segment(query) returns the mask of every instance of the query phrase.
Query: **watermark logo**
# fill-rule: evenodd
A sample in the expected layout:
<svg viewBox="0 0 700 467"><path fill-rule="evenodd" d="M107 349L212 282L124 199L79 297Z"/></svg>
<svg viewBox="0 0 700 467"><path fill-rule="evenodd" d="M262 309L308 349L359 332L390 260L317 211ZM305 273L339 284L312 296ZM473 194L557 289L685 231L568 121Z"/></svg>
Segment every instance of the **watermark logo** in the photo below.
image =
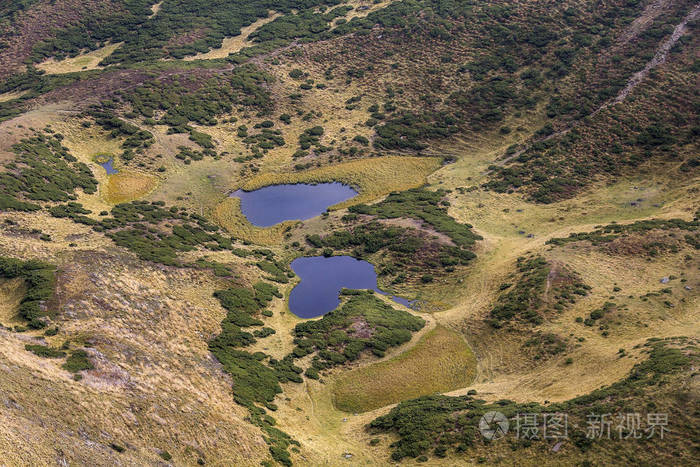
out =
<svg viewBox="0 0 700 467"><path fill-rule="evenodd" d="M519 413L510 421L503 413L496 411L490 411L482 416L479 423L479 429L483 437L488 441L503 439L508 432L512 421L515 438L526 440L564 440L569 438L569 414L559 412L551 413ZM621 440L636 439L649 439L656 437L662 439L669 430L669 418L667 413L646 413L646 425L642 413L634 413L600 414L589 413L586 418L585 436L589 439L617 439ZM573 423L574 428L578 429L580 425Z"/></svg>
<svg viewBox="0 0 700 467"><path fill-rule="evenodd" d="M507 433L509 428L509 420L502 412L492 411L483 415L479 423L479 429L483 437L488 440L497 440L504 437Z"/></svg>

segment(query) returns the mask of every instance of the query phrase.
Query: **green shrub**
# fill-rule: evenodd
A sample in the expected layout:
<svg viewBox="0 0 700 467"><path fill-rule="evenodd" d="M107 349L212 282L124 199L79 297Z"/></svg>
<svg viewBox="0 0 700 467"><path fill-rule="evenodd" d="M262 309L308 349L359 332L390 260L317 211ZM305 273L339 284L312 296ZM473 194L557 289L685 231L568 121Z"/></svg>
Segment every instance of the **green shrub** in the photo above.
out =
<svg viewBox="0 0 700 467"><path fill-rule="evenodd" d="M424 320L409 313L394 309L370 293L343 289L342 294L350 298L340 307L326 314L318 320L299 323L294 330L296 348L291 355L292 358L299 358L318 351L313 360L313 367L318 370L356 360L366 351L378 351L383 352L390 347L397 346L410 340L412 332L420 330L425 324ZM361 323L364 330L360 336L353 332L356 323Z"/></svg>
<svg viewBox="0 0 700 467"><path fill-rule="evenodd" d="M603 439L586 437L587 417L598 410L614 413L621 412L631 406L642 407L661 400L653 389L677 391L677 386L668 383L691 369L691 359L680 350L670 346L674 341L650 342L645 343L650 357L634 366L627 377L610 385L564 402L543 406L537 403L516 403L506 400L490 403L467 396L454 397L439 395L426 396L401 402L386 414L375 419L366 426L370 433L389 432L399 437L391 446L392 450L391 458L396 462L406 457L419 458L431 449L438 456L443 455L447 447L456 447L458 452L466 450L479 439L479 422L483 414L490 411L497 411L512 419L520 414L565 413L568 417L569 436L573 441L572 449L584 452L595 443L606 443ZM514 439L511 446L514 451L526 446ZM537 437L531 443L542 443L542 449L547 441ZM537 417L541 434L542 417ZM683 409L679 407L675 413L680 417ZM509 432L508 437L517 436Z"/></svg>
<svg viewBox="0 0 700 467"><path fill-rule="evenodd" d="M54 349L50 347L43 345L26 344L24 349L33 353L38 356L46 358L61 358L65 357L66 353L62 351Z"/></svg>
<svg viewBox="0 0 700 467"><path fill-rule="evenodd" d="M48 264L33 260L23 261L0 256L0 278L20 278L24 280L26 291L20 302L18 313L28 324L29 328L38 329L46 326L42 318L50 314L45 308L47 301L53 296L55 279L55 268Z"/></svg>
<svg viewBox="0 0 700 467"><path fill-rule="evenodd" d="M122 446L118 444L114 443L110 443L110 447L115 451L120 453L125 451L125 448Z"/></svg>
<svg viewBox="0 0 700 467"><path fill-rule="evenodd" d="M81 349L73 351L66 361L62 366L62 368L72 373L77 373L84 370L89 370L94 368L94 365L90 362L89 357L86 351Z"/></svg>

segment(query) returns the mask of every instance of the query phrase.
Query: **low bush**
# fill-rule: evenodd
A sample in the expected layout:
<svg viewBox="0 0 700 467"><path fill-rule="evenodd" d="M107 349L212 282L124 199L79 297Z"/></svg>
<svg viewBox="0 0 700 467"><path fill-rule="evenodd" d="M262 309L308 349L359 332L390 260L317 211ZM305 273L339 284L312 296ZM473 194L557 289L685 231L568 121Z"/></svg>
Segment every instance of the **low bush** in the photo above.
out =
<svg viewBox="0 0 700 467"><path fill-rule="evenodd" d="M54 349L50 347L44 345L40 345L26 344L24 349L33 353L38 356L46 358L61 358L65 357L66 353L60 350Z"/></svg>
<svg viewBox="0 0 700 467"><path fill-rule="evenodd" d="M439 457L445 454L447 449L453 449L456 455L469 451L470 447L487 442L478 434L481 417L487 412L498 411L512 420L523 414L537 414L536 432L542 433L543 414L563 413L568 415L568 437L573 441L570 449L583 453L601 443L602 453L606 450L604 437L591 437L586 435L587 419L591 413L625 413L631 407L649 407L650 412L671 412L682 419L686 404L682 402L688 395L687 389L676 389L686 386L680 381L688 381L692 362L697 360L697 355L688 356L688 352L677 348L685 342L681 340L648 341L644 347L649 353L648 358L634 366L626 378L585 395L562 402L545 406L535 403L517 403L507 400L490 403L467 396L457 397L434 395L401 402L386 414L375 419L366 426L370 434L389 432L399 437L392 445L391 459L398 461L406 457L419 458L432 450ZM533 437L528 444L518 442L513 431L506 435L513 440L510 445L513 450L541 444L544 448L549 441L541 436ZM629 442L638 442L641 449L645 445L646 439L628 437ZM676 401L678 405L662 403L664 396ZM686 443L686 436L679 436L674 442ZM623 429L621 436L630 432ZM664 404L663 411L658 404Z"/></svg>
<svg viewBox="0 0 700 467"><path fill-rule="evenodd" d="M412 333L422 329L425 324L424 320L407 312L394 309L379 299L370 291L343 290L342 294L348 299L340 307L324 315L320 320L300 322L294 329L294 342L296 346L291 355L295 359L314 353L318 353L312 358L312 365L316 372L312 371L313 376L320 370L358 359L365 351L370 351L376 355L383 355L388 348L400 345L410 340Z"/></svg>
<svg viewBox="0 0 700 467"><path fill-rule="evenodd" d="M47 326L43 319L51 314L47 307L47 303L53 295L55 282L55 268L48 264L34 260L22 261L11 258L0 256L0 277L9 279L20 278L24 281L26 291L20 302L18 313L27 323L30 328L37 329Z"/></svg>
<svg viewBox="0 0 700 467"><path fill-rule="evenodd" d="M94 368L94 365L90 361L88 353L85 350L79 349L71 352L70 356L66 360L66 361L62 366L62 368L72 373L77 373L84 370L89 370Z"/></svg>

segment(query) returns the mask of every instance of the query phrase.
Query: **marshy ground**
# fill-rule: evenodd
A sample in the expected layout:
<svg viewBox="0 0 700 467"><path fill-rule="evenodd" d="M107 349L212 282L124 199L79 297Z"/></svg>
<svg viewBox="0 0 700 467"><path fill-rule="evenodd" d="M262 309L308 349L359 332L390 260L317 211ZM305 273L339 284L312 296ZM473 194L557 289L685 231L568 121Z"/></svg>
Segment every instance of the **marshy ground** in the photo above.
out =
<svg viewBox="0 0 700 467"><path fill-rule="evenodd" d="M306 465L385 465L407 442L397 423L384 431L367 429L370 422L427 395L472 396L489 404L567 404L573 413L583 408L578 398L603 388L632 407L657 404L679 418L668 446L598 444L585 448L568 441L555 454L547 444L486 444L476 435L471 445L451 441L443 453L438 438L467 433L473 421L439 425L420 451L402 458L402 464L448 465L478 463L516 465L663 463L692 459L695 448L682 440L697 432L697 423L681 417L697 403L697 377L691 372L700 326L698 209L700 198L693 91L697 40L692 20L667 54L619 101L617 96L695 8L690 2L619 2L600 13L577 1L551 10L541 2L510 6L476 5L474 11L453 13L436 5L351 1L338 6L351 8L323 19L329 30L348 28L369 17L371 25L336 36L320 36L305 22L329 11L280 11L246 19L239 35L221 37L221 46L199 51L208 29L181 30L158 48L158 59L127 61L122 54L137 52L128 38L57 58L35 57L39 78L28 71L27 86L0 88L0 232L0 257L43 261L56 267L54 295L38 310L46 327L30 326L19 314L29 281L0 276L0 394L0 448L10 465L147 463L254 465L271 460ZM288 266L296 257L350 255L374 264L381 289L418 301L411 310L378 293L311 338L287 301L299 279ZM338 182L352 187L359 195L331 206L321 216L259 228L246 218L232 192L280 184ZM64 354L84 350L94 368L69 371L64 358L44 358L24 348L36 344ZM174 14L166 1L147 5L148 21ZM502 28L521 31L515 46L496 42ZM19 50L12 41L0 62L18 64ZM507 51L517 47L540 58L527 64ZM639 389L630 374L651 375L647 389ZM96 156L110 157L118 173L108 174ZM292 23L307 36L285 37ZM34 37L19 15L21 37ZM39 1L33 16L50 7ZM83 173L77 182L65 174ZM358 298L348 294L341 306Z"/></svg>

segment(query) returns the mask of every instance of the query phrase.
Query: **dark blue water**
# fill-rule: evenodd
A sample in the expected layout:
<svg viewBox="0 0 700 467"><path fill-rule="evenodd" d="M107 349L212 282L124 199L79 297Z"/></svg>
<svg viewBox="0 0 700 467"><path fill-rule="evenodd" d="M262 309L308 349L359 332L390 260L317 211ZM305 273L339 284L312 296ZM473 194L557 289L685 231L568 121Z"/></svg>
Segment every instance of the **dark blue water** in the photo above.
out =
<svg viewBox="0 0 700 467"><path fill-rule="evenodd" d="M390 296L391 300L404 306L408 308L412 308L416 300L411 300L401 297L391 295L393 296Z"/></svg>
<svg viewBox="0 0 700 467"><path fill-rule="evenodd" d="M311 185L307 184L288 184L274 185L251 191L238 190L230 195L241 198L241 211L253 225L264 227L271 226L286 220L305 220L319 215L325 211L328 207L356 196L358 192L347 186L337 182Z"/></svg>
<svg viewBox="0 0 700 467"><path fill-rule="evenodd" d="M296 258L291 264L291 268L302 280L293 288L289 297L289 308L296 315L302 318L312 318L320 316L333 310L340 304L339 293L342 288L355 289L370 289L386 295L377 286L377 277L374 266L370 263L347 256L335 256L329 257L318 256ZM412 302L403 298L391 296L392 300L409 307Z"/></svg>
<svg viewBox="0 0 700 467"><path fill-rule="evenodd" d="M113 158L111 158L107 161L98 165L101 165L106 171L107 175L115 174L119 171L113 167L113 162L114 162Z"/></svg>

